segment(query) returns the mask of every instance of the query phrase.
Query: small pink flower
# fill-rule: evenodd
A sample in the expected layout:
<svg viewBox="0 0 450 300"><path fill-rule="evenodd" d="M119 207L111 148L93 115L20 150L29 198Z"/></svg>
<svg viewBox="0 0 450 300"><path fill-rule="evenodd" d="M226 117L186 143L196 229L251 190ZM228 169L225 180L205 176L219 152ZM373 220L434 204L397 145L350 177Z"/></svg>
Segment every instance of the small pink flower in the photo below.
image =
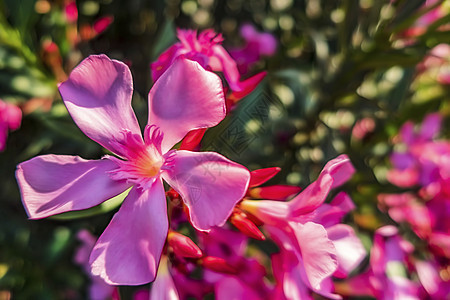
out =
<svg viewBox="0 0 450 300"><path fill-rule="evenodd" d="M68 22L73 23L77 22L78 18L78 11L77 7L76 2L75 0L67 0L64 6L64 10L65 16Z"/></svg>
<svg viewBox="0 0 450 300"><path fill-rule="evenodd" d="M89 231L85 230L78 231L77 237L81 244L76 251L74 259L76 263L82 267L85 272L89 277L91 281L89 288L89 295L91 299L101 300L105 300L110 299L115 292L115 287L107 284L98 276L93 276L90 271L89 258L91 252L95 244L96 238Z"/></svg>
<svg viewBox="0 0 450 300"><path fill-rule="evenodd" d="M252 65L260 60L264 56L270 56L274 55L277 49L277 40L272 34L265 32L259 33L253 25L249 24L244 24L240 29L240 33L245 42L245 44L240 48L230 50L230 55L235 59L241 74L246 74L249 70Z"/></svg>
<svg viewBox="0 0 450 300"><path fill-rule="evenodd" d="M338 288L344 295L361 296L369 296L384 300L421 299L420 295L419 286L416 282L412 281L406 277L406 271L405 267L409 256L413 250L413 246L401 238L396 227L392 226L385 226L378 229L375 233L373 246L371 251L370 264L370 269L366 272L350 279Z"/></svg>
<svg viewBox="0 0 450 300"><path fill-rule="evenodd" d="M180 42L176 43L163 53L159 57L157 61L151 64L152 76L156 82L175 60L178 56L183 56L191 60L196 61L205 69L223 73L226 80L232 91L237 92L249 93L249 89L253 89L262 79L261 73L241 82L240 79L240 74L235 61L228 53L221 44L223 40L221 34L217 34L211 29L202 31L197 35L197 31L178 29L177 35Z"/></svg>
<svg viewBox="0 0 450 300"><path fill-rule="evenodd" d="M0 100L0 151L4 150L6 146L6 143L9 131L17 130L20 126L22 118L22 112L19 107L9 103Z"/></svg>
<svg viewBox="0 0 450 300"><path fill-rule="evenodd" d="M37 219L68 211L90 208L131 188L121 207L95 245L90 258L93 274L102 277L107 283L134 285L146 283L154 279L168 230L166 199L162 179L169 183L180 195L188 208L192 224L197 230L207 231L213 226L224 224L236 203L246 192L250 175L247 169L213 152L193 152L182 150L169 150L191 130L210 127L220 122L225 116L225 106L221 81L216 75L203 69L195 62L181 58L176 60L161 77L149 92L149 117L143 138L131 105L133 88L131 74L127 66L104 55L89 56L73 70L68 80L58 87L68 110L78 127L89 137L116 155L108 155L100 160L85 160L79 157L63 155L43 155L19 164L16 173L24 205L30 218Z"/></svg>

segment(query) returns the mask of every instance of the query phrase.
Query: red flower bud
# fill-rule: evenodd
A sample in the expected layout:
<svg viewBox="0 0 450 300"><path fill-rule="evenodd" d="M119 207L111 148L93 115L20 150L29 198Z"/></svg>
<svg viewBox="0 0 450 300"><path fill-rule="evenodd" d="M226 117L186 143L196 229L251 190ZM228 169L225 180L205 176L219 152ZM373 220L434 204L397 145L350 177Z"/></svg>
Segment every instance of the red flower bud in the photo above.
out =
<svg viewBox="0 0 450 300"><path fill-rule="evenodd" d="M200 143L206 131L206 128L200 128L202 129L193 130L187 133L187 134L183 140L180 147L180 150L192 150L190 151L196 150L197 147Z"/></svg>
<svg viewBox="0 0 450 300"><path fill-rule="evenodd" d="M252 238L259 240L265 240L265 236L263 234L253 222L246 218L246 216L242 214L234 213L230 218L231 223L244 234Z"/></svg>
<svg viewBox="0 0 450 300"><path fill-rule="evenodd" d="M281 200L286 200L290 196L297 194L301 191L301 187L286 185L274 185L272 186L260 187L249 189L247 193L248 196L255 199Z"/></svg>
<svg viewBox="0 0 450 300"><path fill-rule="evenodd" d="M196 258L200 258L203 254L199 247L188 237L171 230L170 230L167 237L168 244L171 246L175 254L183 257Z"/></svg>
<svg viewBox="0 0 450 300"><path fill-rule="evenodd" d="M219 273L233 274L237 274L238 272L235 268L228 264L224 259L217 257L207 256L200 260L199 261L199 262L203 267Z"/></svg>

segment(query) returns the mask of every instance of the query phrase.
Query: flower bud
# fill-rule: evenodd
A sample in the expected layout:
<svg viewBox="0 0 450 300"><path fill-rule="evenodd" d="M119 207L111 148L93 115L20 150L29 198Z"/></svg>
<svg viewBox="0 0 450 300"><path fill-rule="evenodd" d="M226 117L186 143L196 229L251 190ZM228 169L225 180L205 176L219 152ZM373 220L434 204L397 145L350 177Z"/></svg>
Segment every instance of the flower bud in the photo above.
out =
<svg viewBox="0 0 450 300"><path fill-rule="evenodd" d="M236 269L229 264L223 259L218 257L207 256L198 261L203 267L219 273L233 274L237 274L238 272Z"/></svg>
<svg viewBox="0 0 450 300"><path fill-rule="evenodd" d="M265 236L263 234L253 222L248 219L247 219L245 215L241 213L234 213L230 218L231 223L244 234L252 238L259 240L265 240Z"/></svg>
<svg viewBox="0 0 450 300"><path fill-rule="evenodd" d="M175 254L183 257L196 258L200 258L203 254L199 247L188 237L171 230L168 234L167 239L168 243L172 248Z"/></svg>

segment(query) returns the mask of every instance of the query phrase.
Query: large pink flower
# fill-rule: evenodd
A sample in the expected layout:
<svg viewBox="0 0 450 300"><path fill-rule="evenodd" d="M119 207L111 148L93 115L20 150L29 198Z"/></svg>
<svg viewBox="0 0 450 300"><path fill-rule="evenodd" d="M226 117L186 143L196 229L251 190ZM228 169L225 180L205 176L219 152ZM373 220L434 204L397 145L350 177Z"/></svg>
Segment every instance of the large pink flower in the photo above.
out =
<svg viewBox="0 0 450 300"><path fill-rule="evenodd" d="M131 188L121 207L97 242L90 257L93 274L101 276L107 283L134 285L146 283L154 279L168 229L166 201L162 179L169 183L182 197L189 211L192 224L196 229L206 231L216 225L224 225L234 206L245 194L250 176L248 170L216 153L208 152L199 153L182 150L169 150L191 130L210 127L220 122L225 116L225 106L221 81L216 75L203 69L195 62L185 59L177 59L161 77L149 93L149 115L143 138L131 105L133 88L131 73L127 66L104 55L89 57L73 70L68 80L60 85L59 89L67 109L78 126L87 136L119 157L107 156L100 160L85 160L79 157L62 155L45 155L36 157L19 165L16 174L22 195L22 200L30 218L37 219L69 211L90 208Z"/></svg>

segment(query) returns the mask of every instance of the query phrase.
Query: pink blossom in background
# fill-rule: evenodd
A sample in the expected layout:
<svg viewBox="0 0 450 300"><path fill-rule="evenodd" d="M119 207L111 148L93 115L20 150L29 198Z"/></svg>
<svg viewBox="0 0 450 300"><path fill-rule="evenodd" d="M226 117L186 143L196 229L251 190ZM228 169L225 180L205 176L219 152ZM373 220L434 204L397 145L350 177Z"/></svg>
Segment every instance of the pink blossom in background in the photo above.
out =
<svg viewBox="0 0 450 300"><path fill-rule="evenodd" d="M20 108L13 104L7 103L0 99L0 151L5 150L6 146L7 136L8 138L8 132L16 130L20 127L22 119L22 112Z"/></svg>
<svg viewBox="0 0 450 300"><path fill-rule="evenodd" d="M181 196L188 209L191 223L197 230L208 231L211 227L224 224L236 204L246 192L250 175L247 169L213 152L194 152L183 150L169 150L191 130L210 127L220 122L225 116L225 104L221 81L215 74L206 71L196 62L182 58L176 59L155 84L149 94L149 115L143 138L131 104L133 89L131 73L125 64L102 55L93 55L84 60L72 72L68 80L60 85L59 89L66 107L77 125L86 135L116 155L107 155L100 160L85 160L77 156L59 155L43 155L19 164L16 173L25 209L31 219L38 219L69 211L90 208L130 189L121 207L96 243L90 256L91 271L110 284L138 285L152 281L155 277L168 229L166 200L162 179L169 183Z"/></svg>
<svg viewBox="0 0 450 300"><path fill-rule="evenodd" d="M440 266L437 262L432 260L426 261L416 261L415 266L419 280L423 287L431 298L436 299L444 299L450 295L450 281L448 277L449 271L449 266Z"/></svg>
<svg viewBox="0 0 450 300"><path fill-rule="evenodd" d="M425 73L435 80L441 84L446 85L450 84L450 45L446 44L439 44L431 49L428 54L424 57L423 61L417 66L417 71L419 75Z"/></svg>
<svg viewBox="0 0 450 300"><path fill-rule="evenodd" d="M393 167L388 174L388 178L392 183L401 187L420 186L418 194L409 193L397 194L380 194L378 198L381 210L388 210L390 216L396 221L409 223L413 231L421 238L428 241L430 248L436 255L450 258L447 248L449 243L443 241L450 240L450 221L448 217L450 210L450 142L443 140L433 140L440 131L442 117L438 114L429 114L417 129L412 122L405 123L400 130L399 139L405 147L405 151L395 151L391 157Z"/></svg>
<svg viewBox="0 0 450 300"><path fill-rule="evenodd" d="M352 130L352 137L357 140L362 140L371 133L373 133L375 129L376 125L376 124L373 118L366 117L356 122Z"/></svg>
<svg viewBox="0 0 450 300"><path fill-rule="evenodd" d="M280 253L273 257L274 274L277 280L277 292L289 299L311 299L311 291L332 299L340 299L339 295L334 294L331 276L344 277L362 261L367 253L351 227L340 223L343 216L355 207L347 194L340 194L329 204L323 204L330 190L344 184L354 174L354 169L347 156L342 155L337 158L328 162L316 181L312 183L298 195L288 202L264 200L259 201L251 200L245 200L240 203L240 207L263 222L263 227L280 248Z"/></svg>
<svg viewBox="0 0 450 300"><path fill-rule="evenodd" d="M239 71L235 61L224 48L221 44L223 40L222 35L216 33L210 29L197 33L198 31L178 29L177 34L179 41L164 52L158 57L157 61L151 64L152 78L156 82L175 60L177 57L182 56L186 58L197 62L205 69L216 72L222 72L231 90L237 92L244 92L248 94L250 89L252 89L261 81L264 76L259 75L264 73L260 73L241 82Z"/></svg>
<svg viewBox="0 0 450 300"><path fill-rule="evenodd" d="M67 0L65 1L64 10L65 16L68 22L72 23L76 23L78 19L78 11L77 7L76 2L75 0Z"/></svg>
<svg viewBox="0 0 450 300"><path fill-rule="evenodd" d="M266 32L258 32L254 26L250 24L243 24L240 29L240 33L244 41L244 45L240 48L230 49L230 54L235 60L238 66L240 74L247 74L252 65L258 62L265 56L267 57L272 56L276 53L277 47L277 41L274 35Z"/></svg>
<svg viewBox="0 0 450 300"><path fill-rule="evenodd" d="M429 11L423 15L409 28L403 33L407 37L414 37L419 36L425 33L427 29L430 25L448 14L448 7L447 9L443 3L446 1L438 0L426 0L421 9L427 9L437 4L437 6ZM441 5L437 3L442 2Z"/></svg>
<svg viewBox="0 0 450 300"><path fill-rule="evenodd" d="M344 282L336 284L337 290L342 294L348 296L370 296L379 299L389 300L418 299L423 299L421 295L418 283L408 279L406 267L408 264L409 255L413 252L413 246L408 242L402 239L398 232L397 228L389 225L380 228L375 232L373 245L370 256L370 269L364 273L355 276Z"/></svg>
<svg viewBox="0 0 450 300"><path fill-rule="evenodd" d="M101 278L97 276L93 276L90 271L89 258L91 252L94 246L96 241L96 237L92 235L89 231L85 230L81 230L77 233L77 237L81 244L77 249L75 253L74 259L75 263L81 266L90 279L91 281L89 288L89 295L90 299L103 300L111 299L115 293L116 287L106 284Z"/></svg>
<svg viewBox="0 0 450 300"><path fill-rule="evenodd" d="M206 270L204 274L204 280L209 283L214 285L216 299L246 299L250 300L255 299L263 299L271 294L271 288L264 279L267 274L264 266L258 260L257 254L248 259L245 254L248 247L248 238L239 232L235 232L225 228L215 228L208 234L203 234L201 238L205 251L208 255L225 259L229 265L237 271L233 274L227 274Z"/></svg>

